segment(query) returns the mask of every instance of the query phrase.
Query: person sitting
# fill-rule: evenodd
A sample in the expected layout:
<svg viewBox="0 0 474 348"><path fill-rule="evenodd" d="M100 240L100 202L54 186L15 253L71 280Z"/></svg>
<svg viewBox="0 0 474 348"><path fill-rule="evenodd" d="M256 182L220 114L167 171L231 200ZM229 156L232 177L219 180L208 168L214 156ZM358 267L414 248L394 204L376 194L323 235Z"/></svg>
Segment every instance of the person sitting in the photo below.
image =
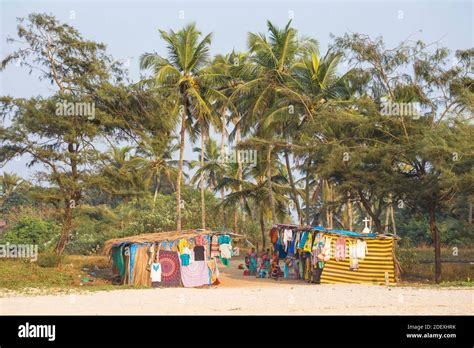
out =
<svg viewBox="0 0 474 348"><path fill-rule="evenodd" d="M270 277L276 280L278 280L279 277L281 277L282 273L281 269L279 265L279 258L277 253L274 253L272 259L270 269Z"/></svg>
<svg viewBox="0 0 474 348"><path fill-rule="evenodd" d="M270 260L267 258L264 259L262 258L258 272L257 277L260 278L266 278L270 273Z"/></svg>
<svg viewBox="0 0 474 348"><path fill-rule="evenodd" d="M251 275L256 275L257 271L257 253L255 252L255 248L251 248L251 250L248 254L246 258L246 264L249 270Z"/></svg>

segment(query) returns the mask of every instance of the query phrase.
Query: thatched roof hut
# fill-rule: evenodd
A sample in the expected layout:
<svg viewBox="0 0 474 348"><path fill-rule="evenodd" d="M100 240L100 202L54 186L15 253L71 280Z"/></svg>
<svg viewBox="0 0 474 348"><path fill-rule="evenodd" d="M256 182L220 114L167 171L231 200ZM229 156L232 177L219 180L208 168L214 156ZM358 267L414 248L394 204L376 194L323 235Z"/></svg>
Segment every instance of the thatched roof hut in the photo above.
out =
<svg viewBox="0 0 474 348"><path fill-rule="evenodd" d="M171 231L142 234L120 238L117 238L109 240L104 243L103 254L109 254L113 246L123 243L150 243L159 242L167 240L174 240L183 238L187 239L192 238L199 235L203 235L217 233L207 230L198 229L196 230L184 230L180 232L178 231Z"/></svg>

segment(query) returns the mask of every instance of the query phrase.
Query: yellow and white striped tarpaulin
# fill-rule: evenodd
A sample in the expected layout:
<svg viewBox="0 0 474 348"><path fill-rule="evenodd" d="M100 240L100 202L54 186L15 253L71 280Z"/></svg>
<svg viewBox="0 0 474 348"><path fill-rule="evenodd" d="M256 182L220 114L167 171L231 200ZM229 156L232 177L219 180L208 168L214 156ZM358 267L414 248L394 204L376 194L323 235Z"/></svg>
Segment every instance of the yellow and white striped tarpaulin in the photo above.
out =
<svg viewBox="0 0 474 348"><path fill-rule="evenodd" d="M346 238L346 256L345 261L334 261L335 238L333 236L331 246L331 259L325 263L321 278L321 283L366 283L385 284L387 279L389 283L395 283L394 259L393 254L394 241L392 238L382 239L363 239L366 240L368 252L363 260L359 260L359 266L358 270L350 270L349 265L349 240L353 238Z"/></svg>

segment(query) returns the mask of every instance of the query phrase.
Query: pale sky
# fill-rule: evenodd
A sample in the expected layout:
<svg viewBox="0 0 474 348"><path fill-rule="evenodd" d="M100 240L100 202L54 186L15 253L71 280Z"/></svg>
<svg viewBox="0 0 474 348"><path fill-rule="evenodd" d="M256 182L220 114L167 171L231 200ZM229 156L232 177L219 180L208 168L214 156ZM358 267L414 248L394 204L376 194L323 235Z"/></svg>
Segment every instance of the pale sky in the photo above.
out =
<svg viewBox="0 0 474 348"><path fill-rule="evenodd" d="M138 58L143 52L154 51L166 56L165 47L158 34L158 29L178 29L190 22L195 22L203 33L214 32L211 49L212 54L229 52L233 49L240 51L246 50L247 32L265 32L267 19L282 27L292 17L292 24L302 35L314 37L320 42L321 49L324 53L330 40L329 34L341 35L347 32L360 32L374 37L382 35L388 46L394 46L409 37L427 42L438 42L452 50L473 48L473 23L474 13L472 1L280 1L221 0L217 1L11 1L0 0L1 23L0 28L0 57L5 57L15 46L6 43L6 37L16 35L16 18L25 16L33 12L43 12L55 15L60 21L69 23L78 29L84 38L105 43L109 53L116 59L130 62L130 76L134 81L139 78ZM51 94L51 86L45 81L41 82L29 75L26 70L13 64L0 74L0 95L10 95L16 97L25 97ZM28 178L32 171L25 166L26 159L22 158L0 169L0 175L4 170L13 171ZM185 152L186 159L195 158L188 140Z"/></svg>

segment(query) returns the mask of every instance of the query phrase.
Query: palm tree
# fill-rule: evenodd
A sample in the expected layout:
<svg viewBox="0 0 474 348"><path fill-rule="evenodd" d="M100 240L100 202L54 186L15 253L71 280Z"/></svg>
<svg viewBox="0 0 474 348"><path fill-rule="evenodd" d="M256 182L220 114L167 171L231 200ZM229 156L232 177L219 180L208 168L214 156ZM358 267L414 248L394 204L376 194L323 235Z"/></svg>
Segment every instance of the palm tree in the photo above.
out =
<svg viewBox="0 0 474 348"><path fill-rule="evenodd" d="M138 197L146 195L150 180L149 175L135 169L133 160L135 149L131 146L125 146L121 148L112 146L104 155L101 168L101 175L97 182L98 186L106 192L113 196L123 198L126 202L131 197Z"/></svg>
<svg viewBox="0 0 474 348"><path fill-rule="evenodd" d="M228 78L227 82L221 90L229 99L234 92L236 88L244 82L239 75L239 71L234 68L247 63L248 54L239 52L232 51L232 53L225 55L217 55L214 60L214 65L219 66ZM225 142L224 141L226 134L226 125L229 121L233 123L234 127L233 131L229 135L229 140L232 141L235 139L235 147L237 147L241 141L241 113L247 110L239 110L231 103L227 103L227 105L222 105L222 119L223 119L221 131L221 152L223 155ZM244 172L240 152L237 151L236 155L237 165L237 172L239 180L242 181L244 176ZM246 217L243 200L240 203L240 208L242 216L242 224L245 229L245 223ZM234 216L234 229L237 230L235 214L238 212L235 209ZM224 188L221 188L221 195L223 201L224 199ZM225 210L224 211L224 222L226 221ZM238 190L242 190L241 186Z"/></svg>
<svg viewBox="0 0 474 348"><path fill-rule="evenodd" d="M168 32L160 30L161 37L167 44L168 58L164 58L156 53L144 53L140 58L140 69L152 69L153 77L142 82L144 83L154 85L173 98L175 107L174 114L179 114L181 118L180 135L180 143L178 169L176 181L176 208L177 230L181 231L182 226L181 201L181 184L183 172L185 137L186 129L190 130L195 120L203 127L215 112L212 105L216 100L225 97L214 87L222 77L215 68L209 65L209 47L211 43L212 34L208 34L200 40L201 32L197 30L193 23L176 32L172 30Z"/></svg>
<svg viewBox="0 0 474 348"><path fill-rule="evenodd" d="M257 214L256 218L259 220L261 231L263 249L266 245L265 238L265 222L266 218L271 212L267 203L270 195L273 195L276 208L275 214L277 214L281 217L286 214L287 199L286 195L289 191L286 178L282 173L282 167L280 161L272 161L272 173L275 172L271 177L272 185L268 185L267 169L267 165L264 161L260 161L256 166L249 169L249 177L253 179L241 181L237 178L230 176L225 176L216 188L224 187L236 190L227 195L224 202L225 206L234 206L243 200L247 214L251 217L254 215L249 207L251 202L253 209ZM241 190L234 189L242 186ZM271 186L272 193L268 192Z"/></svg>
<svg viewBox="0 0 474 348"><path fill-rule="evenodd" d="M2 198L5 199L9 197L17 188L19 188L24 181L21 177L14 173L12 173L4 172L0 178L0 190Z"/></svg>
<svg viewBox="0 0 474 348"><path fill-rule="evenodd" d="M168 184L173 185L173 180L176 181L177 171L177 161L172 159L172 155L177 149L177 144L171 142L167 142L164 148L161 142L155 142L151 143L145 143L140 146L137 151L137 155L130 160L130 166L135 170L137 170L143 173L146 178L151 177L154 183L153 206L153 211L155 207L158 194L162 186L162 179L164 178Z"/></svg>
<svg viewBox="0 0 474 348"><path fill-rule="evenodd" d="M191 179L192 184L197 184L201 191L202 223L202 228L206 229L205 202L205 190L206 186L212 190L217 186L224 173L224 165L220 160L221 153L215 140L210 138L206 144L202 143L200 148L196 146L193 151L200 154L199 168ZM191 162L191 169L199 163L196 161Z"/></svg>
<svg viewBox="0 0 474 348"><path fill-rule="evenodd" d="M247 63L235 68L241 78L245 82L236 87L231 99L241 111L247 109L243 114L239 124L246 135L253 131L256 138L267 139L266 156L267 162L271 159L274 146L269 140L274 136L274 127L265 127L266 118L274 113L274 108L280 104L281 95L280 91L287 84L294 80L292 73L293 65L300 57L317 51L317 41L310 39L298 39L296 30L290 27L291 21L282 29L276 27L268 20L267 25L269 33L268 37L264 34L249 33L248 40L250 55ZM269 202L272 209L272 219L276 218L274 212L274 203L272 195L273 190L269 189ZM294 189L294 199L297 204L296 189ZM291 177L291 169L288 165L287 171ZM271 186L271 180L267 180L269 185Z"/></svg>

